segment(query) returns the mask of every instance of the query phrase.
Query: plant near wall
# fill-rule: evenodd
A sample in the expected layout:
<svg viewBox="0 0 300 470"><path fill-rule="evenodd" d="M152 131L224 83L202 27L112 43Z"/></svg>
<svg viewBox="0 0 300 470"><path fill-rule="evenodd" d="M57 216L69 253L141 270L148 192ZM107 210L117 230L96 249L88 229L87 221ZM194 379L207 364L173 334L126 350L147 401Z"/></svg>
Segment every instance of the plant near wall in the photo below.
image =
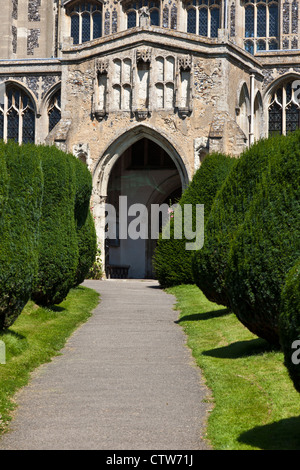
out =
<svg viewBox="0 0 300 470"><path fill-rule="evenodd" d="M256 188L251 205L238 229L230 247L224 285L230 302L230 307L240 320L250 331L272 343L279 343L278 321L280 312L281 292L288 272L300 256L300 131L289 135L280 140L285 143L268 155L268 164L261 175L260 181Z"/></svg>
<svg viewBox="0 0 300 470"><path fill-rule="evenodd" d="M279 332L281 345L284 353L284 362L296 390L300 393L300 339L300 258L288 273L282 290L281 301L281 306L279 320Z"/></svg>
<svg viewBox="0 0 300 470"><path fill-rule="evenodd" d="M75 286L83 282L87 276L96 259L97 247L97 240L93 216L92 215L90 209L90 201L92 190L92 178L90 172L84 163L77 159L74 159L75 172L76 176L75 212L76 233L79 253L77 266L74 283Z"/></svg>
<svg viewBox="0 0 300 470"><path fill-rule="evenodd" d="M193 206L193 224L195 227L195 219L196 213L195 208L196 204L204 204L204 220L207 219L213 202L218 190L221 186L234 165L236 164L236 159L230 157L219 153L213 153L206 156L200 168L195 174L191 182L183 194L178 203L181 207L184 215L184 205L189 204ZM192 260L194 252L186 250L186 238L174 239L174 221L176 217L176 210L170 217L170 235L170 239L165 239L160 235L154 257L154 265L156 275L162 287L168 287L181 284L194 284L192 265ZM184 233L184 219L182 222L182 233Z"/></svg>
<svg viewBox="0 0 300 470"><path fill-rule="evenodd" d="M20 146L11 140L6 144L0 141L0 277L0 329L6 329L13 324L30 298L38 268L39 231L43 190L43 177L41 164L40 149L30 144Z"/></svg>
<svg viewBox="0 0 300 470"><path fill-rule="evenodd" d="M44 193L40 229L39 252L39 267L35 285L31 298L39 305L48 306L62 302L74 284L78 262L79 253L76 229L75 212L76 182L76 175L73 155L67 154L54 147L43 147L42 154L42 166L44 177Z"/></svg>
<svg viewBox="0 0 300 470"><path fill-rule="evenodd" d="M250 207L257 190L257 186L260 181L265 170L269 165L269 159L274 153L278 154L285 145L285 140L281 135L270 139L261 140L252 146L241 155L232 169L214 200L210 213L205 225L205 240L204 247L195 253L193 260L193 270L195 282L209 300L227 307L230 305L225 282L231 244L235 239L238 228L244 221L246 214Z"/></svg>

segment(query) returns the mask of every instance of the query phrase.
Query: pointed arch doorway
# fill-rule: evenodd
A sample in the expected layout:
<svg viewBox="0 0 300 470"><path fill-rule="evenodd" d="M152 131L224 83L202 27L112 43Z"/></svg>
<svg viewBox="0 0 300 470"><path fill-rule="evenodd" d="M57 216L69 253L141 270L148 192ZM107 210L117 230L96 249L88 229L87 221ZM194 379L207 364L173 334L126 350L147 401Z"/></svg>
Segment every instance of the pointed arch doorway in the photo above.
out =
<svg viewBox="0 0 300 470"><path fill-rule="evenodd" d="M150 228L151 208L152 204L174 204L180 197L182 193L182 185L180 176L175 163L165 150L154 141L146 137L142 137L125 150L115 163L110 173L107 189L107 197L106 202L116 208L117 220L120 215L120 196L126 197L127 207L131 207L136 204L140 204L147 208L148 220L148 238L133 239L129 236L125 239L120 239L117 234L116 239L107 239L105 246L105 261L107 267L113 267L110 271L110 277L118 277L127 272L129 278L155 278L152 260L157 240L152 238ZM127 219L129 225L135 217L129 215ZM160 228L164 222L160 216Z"/></svg>
<svg viewBox="0 0 300 470"><path fill-rule="evenodd" d="M119 196L126 195L124 191L129 191L128 200L132 200L134 204L145 201L148 209L153 204L159 204L172 202L176 200L189 183L193 172L188 165L184 149L176 142L172 140L162 131L143 124L139 124L116 136L110 143L95 165L93 172L93 194L92 203L99 248L100 248L103 268L106 273L109 263L119 265L124 262L129 267L128 278L154 278L152 257L157 241L150 238L146 240L132 240L130 246L126 246L126 241L117 238L108 242L106 235L106 209L109 202L113 203Z"/></svg>

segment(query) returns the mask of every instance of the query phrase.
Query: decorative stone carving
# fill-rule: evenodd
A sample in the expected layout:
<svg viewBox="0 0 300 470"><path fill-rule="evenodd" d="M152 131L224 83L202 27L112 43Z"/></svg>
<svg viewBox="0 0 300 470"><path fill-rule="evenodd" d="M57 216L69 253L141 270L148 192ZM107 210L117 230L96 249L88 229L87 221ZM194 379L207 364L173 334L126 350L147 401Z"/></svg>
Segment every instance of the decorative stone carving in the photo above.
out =
<svg viewBox="0 0 300 470"><path fill-rule="evenodd" d="M202 137L194 139L194 167L196 171L200 166L200 165L203 160L203 159L208 152L209 150L209 139L206 137Z"/></svg>
<svg viewBox="0 0 300 470"><path fill-rule="evenodd" d="M141 62L146 63L150 63L151 61L151 49L149 48L143 48L145 49L141 49L137 50L136 55L136 59L137 63Z"/></svg>
<svg viewBox="0 0 300 470"><path fill-rule="evenodd" d="M138 109L135 111L136 119L139 120L145 120L148 116L149 111L144 109Z"/></svg>
<svg viewBox="0 0 300 470"><path fill-rule="evenodd" d="M89 144L85 143L80 143L73 146L73 155L80 160L87 164L87 165L90 169L90 166L92 162L90 158L90 151Z"/></svg>
<svg viewBox="0 0 300 470"><path fill-rule="evenodd" d="M147 6L143 6L139 11L139 23L140 27L146 27L150 26L150 14L149 10Z"/></svg>
<svg viewBox="0 0 300 470"><path fill-rule="evenodd" d="M108 72L109 63L108 59L97 59L95 63L96 73L101 74L107 74Z"/></svg>
<svg viewBox="0 0 300 470"><path fill-rule="evenodd" d="M186 71L191 70L192 65L192 61L191 56L182 56L178 57L178 67L180 70L184 70Z"/></svg>

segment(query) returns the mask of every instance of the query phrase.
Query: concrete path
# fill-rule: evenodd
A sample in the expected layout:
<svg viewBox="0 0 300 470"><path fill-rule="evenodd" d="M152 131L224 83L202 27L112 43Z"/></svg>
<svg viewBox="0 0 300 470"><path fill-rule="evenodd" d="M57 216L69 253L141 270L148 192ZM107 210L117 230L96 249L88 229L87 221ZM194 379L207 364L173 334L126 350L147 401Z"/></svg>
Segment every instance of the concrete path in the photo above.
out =
<svg viewBox="0 0 300 470"><path fill-rule="evenodd" d="M11 425L11 431L0 440L0 449L39 450L182 450L209 449L202 438L208 405L202 401L208 396L199 372L185 343L185 336L180 326L175 323L179 313L173 310L175 299L161 290L156 281L122 280L86 281L85 285L101 293L101 301L90 320L74 333L60 355L36 370L29 385L23 388L16 396L18 407Z"/></svg>

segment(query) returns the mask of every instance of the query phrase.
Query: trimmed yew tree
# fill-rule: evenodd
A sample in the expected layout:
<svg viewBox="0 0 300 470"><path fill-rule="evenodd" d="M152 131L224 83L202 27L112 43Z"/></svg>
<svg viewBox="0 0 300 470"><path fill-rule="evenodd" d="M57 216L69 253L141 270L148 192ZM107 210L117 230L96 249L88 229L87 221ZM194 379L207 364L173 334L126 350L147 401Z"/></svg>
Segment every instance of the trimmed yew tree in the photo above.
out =
<svg viewBox="0 0 300 470"><path fill-rule="evenodd" d="M191 182L183 194L178 203L183 209L185 204L191 204L193 207L193 221L195 224L195 208L196 204L204 204L204 220L207 219L213 202L217 192L225 180L237 160L223 154L213 153L206 156L200 168L195 174ZM154 257L154 262L155 272L159 282L164 287L168 287L180 284L193 284L192 259L194 252L186 250L185 246L187 241L184 237L180 239L174 239L174 218L170 218L170 239L165 239L160 235ZM182 233L184 236L184 231L183 220L182 227Z"/></svg>
<svg viewBox="0 0 300 470"><path fill-rule="evenodd" d="M289 272L286 278L286 281L283 287L281 301L281 310L279 318L279 332L281 345L284 353L284 362L296 390L300 393L300 258Z"/></svg>
<svg viewBox="0 0 300 470"><path fill-rule="evenodd" d="M94 221L90 209L90 201L92 190L92 177L90 172L84 163L77 159L74 160L76 179L75 212L76 231L79 254L77 267L75 276L74 285L78 285L84 281L90 270L96 258L97 246L97 241Z"/></svg>
<svg viewBox="0 0 300 470"><path fill-rule="evenodd" d="M41 206L43 191L43 179L39 149L33 145L28 144L20 146L11 141L6 144L0 141L0 277L0 329L5 329L12 325L30 298L34 282L38 269L38 254L39 224L41 213Z"/></svg>
<svg viewBox="0 0 300 470"><path fill-rule="evenodd" d="M237 231L245 219L265 170L268 168L270 159L274 154L278 155L284 149L286 142L283 137L279 136L266 140L261 140L242 154L226 179L213 203L208 219L205 225L205 240L203 248L195 253L193 260L193 270L195 282L209 300L230 308L230 302L226 286L226 278L231 245L235 239Z"/></svg>
<svg viewBox="0 0 300 470"><path fill-rule="evenodd" d="M226 266L224 288L231 308L238 318L250 331L272 343L279 344L278 320L280 311L281 293L287 274L300 256L300 133L296 132L280 139L282 144L268 154L268 161L260 176L260 181L256 186L251 205L245 215L244 221L240 225L235 233L235 238L231 242Z"/></svg>
<svg viewBox="0 0 300 470"><path fill-rule="evenodd" d="M78 262L79 253L76 230L75 211L76 183L76 173L74 163L75 156L63 152L54 147L43 147L42 158L42 166L44 177L44 192L40 230L39 257L39 268L35 288L32 294L32 298L38 305L47 306L58 304L64 300L74 283Z"/></svg>

